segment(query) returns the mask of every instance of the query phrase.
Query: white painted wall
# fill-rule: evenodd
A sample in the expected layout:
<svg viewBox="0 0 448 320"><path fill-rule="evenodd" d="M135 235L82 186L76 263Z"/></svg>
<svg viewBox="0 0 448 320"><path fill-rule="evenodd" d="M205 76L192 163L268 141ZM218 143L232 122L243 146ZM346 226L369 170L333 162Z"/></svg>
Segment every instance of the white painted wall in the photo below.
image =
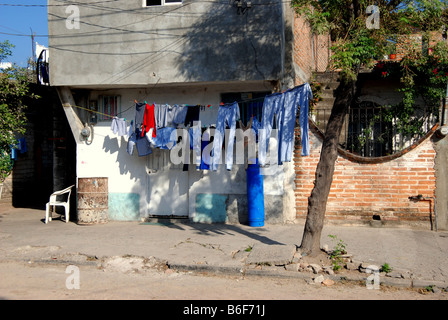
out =
<svg viewBox="0 0 448 320"><path fill-rule="evenodd" d="M79 144L77 148L77 172L78 178L96 177L107 177L109 181L109 193L134 193L140 195L140 218L144 218L150 215L167 215L188 216L194 219L196 195L202 193L231 194L246 194L246 173L244 165L233 165L233 169L228 172L223 164L217 172L207 171L196 171L193 164L187 173L182 170L183 165L175 166L160 158L169 157L169 151L154 150L152 155L140 158L136 150L132 156L127 153L127 137L119 137L110 130L111 121L100 121L94 127L94 137L91 145ZM89 100L95 100L101 95L121 95L122 110L131 109L120 116L126 118L129 122L135 118L135 100L151 103L214 105L201 114L204 126L216 123L220 94L224 92L239 92L264 91L268 88L259 84L234 85L230 84L218 86L196 86L138 89L127 89L100 91L91 91ZM281 166L271 175L265 176L264 183L265 195L285 195L285 181L292 181L293 170L288 170L289 165ZM285 207L285 221L290 219L287 216L294 212L294 200L291 208ZM156 173L147 174L149 170L157 169ZM167 166L160 166L163 162Z"/></svg>

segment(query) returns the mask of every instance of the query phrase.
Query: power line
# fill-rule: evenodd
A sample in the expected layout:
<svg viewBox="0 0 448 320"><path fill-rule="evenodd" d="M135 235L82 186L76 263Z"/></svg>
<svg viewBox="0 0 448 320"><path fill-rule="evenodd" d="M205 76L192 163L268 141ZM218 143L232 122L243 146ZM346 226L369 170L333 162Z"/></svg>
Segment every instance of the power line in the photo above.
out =
<svg viewBox="0 0 448 320"><path fill-rule="evenodd" d="M120 0L109 0L107 1L101 1L90 3L75 2L75 1L69 2L62 4L55 4L51 5L47 4L18 4L0 3L0 6L17 7L62 7L70 5L77 5L81 6L86 5L91 5L105 3L116 2Z"/></svg>
<svg viewBox="0 0 448 320"><path fill-rule="evenodd" d="M70 5L89 6L102 10L106 9L114 11L117 13L130 12L136 12L142 14L142 10L146 10L151 7L143 7L136 9L115 8L106 6L97 6L101 4L116 2L120 0L109 0L107 1L101 1L90 3L85 3L73 1L62 4L52 4L54 5L44 4L39 5L37 4L0 4L0 6L27 7L62 7ZM136 22L132 22L114 27L108 26L104 26L80 20L80 23L108 30L112 30L128 32L148 34L144 31L124 29L122 28L127 26L145 22L152 19L162 16L164 16L193 4L193 2L189 3L183 4L165 12L155 13L150 17ZM36 34L35 37L52 38L77 37L99 33L104 30L97 30L88 32L72 34L51 34L46 35L42 34ZM195 1L194 4L205 3L212 3L222 5L232 5L233 0L222 2L223 1L204 0ZM277 5L284 2L282 0L277 2L273 2L253 4L251 6L266 6ZM11 36L28 37L29 34L5 32L0 32L0 34ZM55 14L50 13L50 15L60 19L65 19L66 17L59 16ZM90 15L89 18L96 16L94 15ZM164 7L162 6L153 6L156 7ZM104 14L100 15L104 17Z"/></svg>

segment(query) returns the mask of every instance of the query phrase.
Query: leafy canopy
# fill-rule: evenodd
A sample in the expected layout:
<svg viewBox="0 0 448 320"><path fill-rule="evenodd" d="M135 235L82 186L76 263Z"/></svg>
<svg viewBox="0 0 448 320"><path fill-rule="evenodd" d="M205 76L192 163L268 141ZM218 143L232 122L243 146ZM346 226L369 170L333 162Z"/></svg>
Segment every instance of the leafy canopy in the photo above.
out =
<svg viewBox="0 0 448 320"><path fill-rule="evenodd" d="M0 183L11 173L13 163L10 158L11 147L17 144L17 136L25 133L25 129L27 122L25 111L26 107L23 103L27 97L34 98L38 97L29 92L29 76L27 70L14 65L6 70L0 70ZM14 45L8 41L0 42L0 62L2 62L11 56Z"/></svg>
<svg viewBox="0 0 448 320"><path fill-rule="evenodd" d="M417 30L425 33L441 29L447 22L447 12L448 0L379 0L375 1L369 0L292 0L292 5L298 14L303 15L310 24L313 31L317 33L330 33L333 45L332 68L341 69L341 77L351 79L355 79L360 66L370 66L377 58L382 56L390 50L390 45L395 43L394 35L409 35ZM371 14L366 12L369 5L375 5L379 8L380 20L380 28L367 28L366 22Z"/></svg>

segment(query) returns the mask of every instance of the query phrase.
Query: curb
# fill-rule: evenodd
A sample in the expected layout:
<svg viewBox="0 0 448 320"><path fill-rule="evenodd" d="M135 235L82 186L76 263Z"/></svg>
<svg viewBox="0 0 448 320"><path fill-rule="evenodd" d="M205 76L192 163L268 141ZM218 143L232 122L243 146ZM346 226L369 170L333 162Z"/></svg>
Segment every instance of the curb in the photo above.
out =
<svg viewBox="0 0 448 320"><path fill-rule="evenodd" d="M243 277L248 276L266 277L298 279L311 280L317 275L301 272L299 272L276 270L277 271L267 270L245 269L245 266L240 267L200 265L189 265L185 264L167 263L168 267L178 271L203 273L207 272L215 274L223 274ZM389 286L400 288L418 288L437 287L443 289L448 290L448 283L442 281L418 279L402 279L383 276L380 279L380 285ZM354 274L348 274L346 275L326 275L326 277L334 281L343 282L341 281L358 282L366 282L368 274L352 275Z"/></svg>
<svg viewBox="0 0 448 320"><path fill-rule="evenodd" d="M184 272L209 273L216 275L228 275L244 277L266 277L292 279L301 279L310 283L319 275L317 274L303 272L299 272L284 270L261 270L247 267L246 265L236 266L217 266L202 264L195 265L191 264L174 263L166 262L168 268L174 270ZM380 285L402 288L413 288L420 289L436 287L448 292L448 282L423 279L408 279L394 278L386 276L380 276ZM101 258L97 258L93 260L88 260L87 257L81 254L86 259L71 259L67 257L55 259L9 259L1 260L0 262L17 262L39 264L64 264L83 265L85 266L96 267L100 266ZM319 273L321 275L336 282L341 282L345 281L352 282L362 282L366 283L369 274L360 272L359 274L335 274L331 275Z"/></svg>

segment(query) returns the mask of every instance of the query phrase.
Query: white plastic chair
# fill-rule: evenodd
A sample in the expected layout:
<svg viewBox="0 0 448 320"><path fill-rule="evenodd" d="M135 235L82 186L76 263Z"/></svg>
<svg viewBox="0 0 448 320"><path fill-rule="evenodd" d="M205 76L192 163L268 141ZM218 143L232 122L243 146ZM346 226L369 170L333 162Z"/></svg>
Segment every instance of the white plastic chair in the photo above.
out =
<svg viewBox="0 0 448 320"><path fill-rule="evenodd" d="M71 190L74 185L62 190L54 192L50 197L49 201L46 205L46 214L45 221L46 225L49 221L52 221L52 214L54 211L56 206L63 206L65 210L65 218L66 224L69 220L70 206L70 200ZM65 201L58 201L58 196L61 196L65 194L68 194Z"/></svg>

